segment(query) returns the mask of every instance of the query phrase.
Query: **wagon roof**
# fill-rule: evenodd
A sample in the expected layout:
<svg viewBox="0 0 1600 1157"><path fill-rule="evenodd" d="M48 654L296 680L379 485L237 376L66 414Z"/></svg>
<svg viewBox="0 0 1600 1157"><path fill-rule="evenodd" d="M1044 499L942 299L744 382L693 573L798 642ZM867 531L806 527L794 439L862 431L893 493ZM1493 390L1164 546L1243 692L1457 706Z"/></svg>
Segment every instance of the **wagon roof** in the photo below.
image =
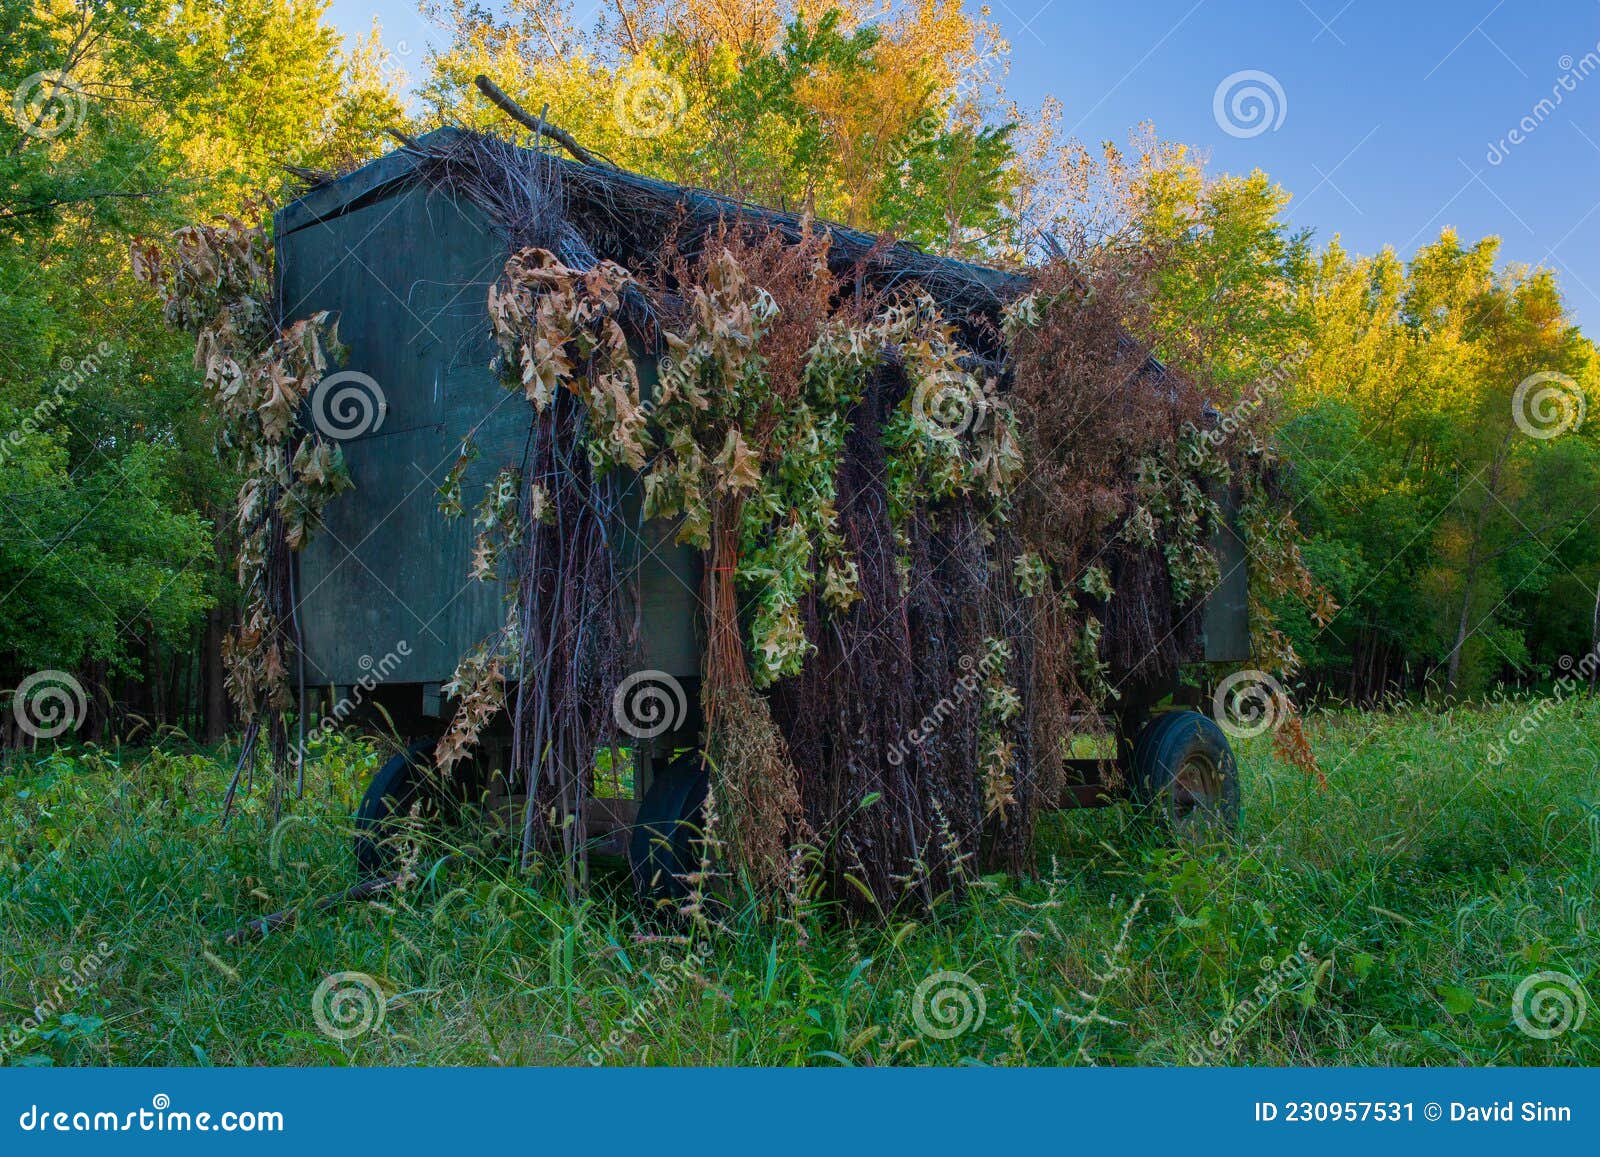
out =
<svg viewBox="0 0 1600 1157"><path fill-rule="evenodd" d="M631 217L630 224L641 237L662 236L680 219L698 227L736 219L758 220L797 237L805 223L801 216L615 168L590 165L551 155L547 160L559 170L569 213L579 219L596 214ZM851 265L869 255L868 276L883 286L913 280L922 283L942 304L987 313L1026 291L1029 281L1024 275L931 254L904 242L884 246L879 236L836 223L821 221L832 237L831 251L838 261ZM419 137L415 147L402 147L311 189L277 213L277 230L281 235L341 215L387 197L420 179L424 151L433 152L470 133L458 127L443 127Z"/></svg>
<svg viewBox="0 0 1600 1157"><path fill-rule="evenodd" d="M612 243L592 245L596 255L631 265L630 254L653 256L662 239L686 225L701 237L722 222L758 221L797 239L808 224L799 214L752 204L697 188L675 184L611 166L586 164L547 151L522 149L461 127L447 126L432 131L387 154L310 189L276 214L276 232L281 236L375 203L429 178L429 164L476 141L493 141L502 150L539 159L559 180L563 215L593 244L604 234ZM860 269L870 285L881 290L916 282L951 316L997 320L1001 306L1029 290L1029 275L935 255L903 241L885 245L883 237L833 222L815 221L830 234L830 261L840 273ZM1160 381L1165 371L1160 361L1146 349L1140 378L1147 383ZM1124 351L1138 350L1140 343L1124 331L1121 342ZM969 332L983 346L994 340Z"/></svg>

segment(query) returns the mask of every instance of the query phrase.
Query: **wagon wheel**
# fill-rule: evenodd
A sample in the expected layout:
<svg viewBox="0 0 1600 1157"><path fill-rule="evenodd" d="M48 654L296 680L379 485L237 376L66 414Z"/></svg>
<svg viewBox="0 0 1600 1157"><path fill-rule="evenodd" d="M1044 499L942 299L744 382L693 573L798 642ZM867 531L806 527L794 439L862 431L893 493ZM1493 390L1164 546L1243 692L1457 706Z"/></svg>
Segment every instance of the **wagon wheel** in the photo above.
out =
<svg viewBox="0 0 1600 1157"><path fill-rule="evenodd" d="M1136 802L1168 830L1187 838L1202 838L1210 834L1231 834L1237 829L1240 801L1240 787L1236 761L1225 735L1209 716L1184 709L1158 715L1142 729L1134 743L1132 788Z"/></svg>
<svg viewBox="0 0 1600 1157"><path fill-rule="evenodd" d="M415 742L389 759L371 779L356 813L354 850L359 875L364 879L376 878L391 868L395 850L389 838L398 831L415 805L421 818L434 823L458 819L462 805L473 802L480 787L470 762L459 765L447 780L432 764L438 739L430 738Z"/></svg>
<svg viewBox="0 0 1600 1157"><path fill-rule="evenodd" d="M683 899L690 890L683 877L698 869L701 859L703 809L708 794L709 774L697 752L672 761L655 774L642 800L627 852L635 889L646 903Z"/></svg>

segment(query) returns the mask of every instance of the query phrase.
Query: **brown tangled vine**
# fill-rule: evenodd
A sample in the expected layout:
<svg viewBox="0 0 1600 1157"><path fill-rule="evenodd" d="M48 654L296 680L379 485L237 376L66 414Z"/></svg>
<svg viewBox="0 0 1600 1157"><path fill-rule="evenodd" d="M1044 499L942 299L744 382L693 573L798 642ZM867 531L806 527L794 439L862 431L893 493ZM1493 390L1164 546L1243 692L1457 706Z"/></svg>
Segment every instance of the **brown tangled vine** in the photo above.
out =
<svg viewBox="0 0 1600 1157"><path fill-rule="evenodd" d="M288 323L274 310L271 249L265 230L231 217L219 226L188 226L174 233L167 248L146 241L131 248L133 274L157 291L168 325L195 334L195 357L217 421L216 449L220 461L242 477L235 504L236 578L246 602L238 625L223 643L229 693L246 726L246 737L224 809L225 817L244 769L253 767L256 742L265 727L274 783L274 813L281 804L282 783L292 754L286 717L295 707L288 670L298 651L289 552L301 550L319 527L322 509L350 484L339 445L299 420L299 411L339 354L335 319L325 311Z"/></svg>
<svg viewBox="0 0 1600 1157"><path fill-rule="evenodd" d="M704 556L700 752L710 776L726 866L769 899L787 888L802 857L847 909L879 913L960 891L980 871L1030 872L1036 816L1061 793L1071 742L1148 699L1198 656L1201 609L1220 572L1210 545L1229 486L1241 494L1254 594L1298 597L1320 615L1331 612L1300 561L1292 524L1272 514L1271 454L1254 428L1216 435L1199 385L1156 364L1125 328L1138 307L1117 284L1056 262L1036 270L1001 309L956 308L921 280L873 281L874 248L842 260L830 230L729 219L617 262L598 258L561 212L561 191L544 161L508 160L481 141L468 158L423 156L504 224L510 256L486 296L497 374L528 403L528 439L519 460L497 464L480 499L468 503L460 482L478 450L468 443L439 493L442 512L473 521L472 577L506 587L504 624L460 660L445 690L455 707L434 759L447 775L502 711L512 720L512 780L523 793L522 855L559 857L573 891L587 880L586 823L599 753L619 742L611 705L637 646L614 540L627 484L641 487L644 519L661 520ZM334 319L324 313L289 323L272 315L270 252L263 232L232 221L135 250L135 273L160 291L169 323L196 334L196 358L220 421L219 447L243 474L236 515L245 616L228 647L231 689L254 735L264 723L275 760L286 750L293 632L288 556L315 533L321 509L348 484L339 450L296 416L337 353ZM1258 652L1286 671L1296 658L1260 612ZM1316 761L1292 711L1285 744L1308 771Z"/></svg>

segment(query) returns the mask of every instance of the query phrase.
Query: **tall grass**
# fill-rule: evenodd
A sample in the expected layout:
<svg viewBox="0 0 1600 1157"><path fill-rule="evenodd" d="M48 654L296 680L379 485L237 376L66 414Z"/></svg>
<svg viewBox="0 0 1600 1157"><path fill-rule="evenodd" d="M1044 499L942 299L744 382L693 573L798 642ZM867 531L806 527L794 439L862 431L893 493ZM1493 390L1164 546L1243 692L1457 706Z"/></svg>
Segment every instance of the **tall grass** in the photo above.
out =
<svg viewBox="0 0 1600 1157"><path fill-rule="evenodd" d="M793 910L765 920L732 904L713 915L726 929L651 920L630 901L623 880L601 876L589 898L569 904L556 880L512 871L503 858L448 833L420 841L413 879L397 893L308 915L262 941L224 948L220 936L248 919L340 890L352 882L348 817L378 756L353 742L333 741L310 771L306 801L274 829L258 796L221 832L216 820L227 751L62 752L12 767L0 779L0 1048L9 1064L1272 1064L1600 1064L1600 1008L1566 1033L1536 1040L1513 1022L1513 992L1532 973L1565 973L1600 1001L1600 739L1593 700L1551 704L1521 743L1508 741L1526 706L1313 716L1309 732L1329 777L1326 791L1273 757L1266 737L1241 745L1245 805L1239 842L1198 848L1158 840L1125 808L1064 815L1045 824L1035 880L992 877L926 915L846 925L796 886ZM345 1040L321 1031L311 1009L319 983L339 972L365 973L382 988L382 1022Z"/></svg>

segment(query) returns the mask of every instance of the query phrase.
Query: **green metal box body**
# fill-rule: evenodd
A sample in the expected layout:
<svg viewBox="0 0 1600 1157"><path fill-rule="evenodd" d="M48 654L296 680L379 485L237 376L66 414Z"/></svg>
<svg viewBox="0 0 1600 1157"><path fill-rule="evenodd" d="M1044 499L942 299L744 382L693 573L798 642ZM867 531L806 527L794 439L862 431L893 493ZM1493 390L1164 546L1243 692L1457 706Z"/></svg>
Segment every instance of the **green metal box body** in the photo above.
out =
<svg viewBox="0 0 1600 1157"><path fill-rule="evenodd" d="M470 516L448 521L438 509L438 490L469 435L480 452L463 479L462 499L469 512L499 468L521 462L532 416L521 393L505 389L490 367L493 348L485 298L508 256L506 245L477 206L424 187L407 152L397 151L305 194L275 215L279 314L289 322L322 309L337 314L339 336L348 351L341 368L370 376L381 392L385 408L380 424L341 444L354 487L329 504L323 529L298 557L297 594L309 685L352 686L402 643L409 651L389 675L387 684L439 684L449 679L459 658L502 626L505 588L468 578L473 535ZM699 675L701 558L697 551L674 544L671 524L639 522L638 478L620 478L619 568L638 603L640 634L634 665L690 679ZM1228 522L1213 539L1225 578L1204 609L1205 659L1244 662L1249 653L1245 551L1234 524L1236 495L1226 495ZM641 357L641 381L648 397L656 367Z"/></svg>
<svg viewBox="0 0 1600 1157"><path fill-rule="evenodd" d="M390 684L428 684L448 681L458 660L505 622L504 586L468 578L473 539L470 511L500 467L521 463L533 414L520 392L506 389L490 368L493 346L485 300L507 257L506 246L477 207L423 187L404 153L395 153L305 195L276 214L275 237L280 316L292 321L323 309L337 314L339 339L348 351L339 369L370 376L385 405L380 423L341 444L353 486L327 506L324 527L298 556L297 595L310 686L360 683L379 659L404 644L405 656L388 677ZM671 525L638 523L638 478L621 478L620 570L639 603L639 665L686 677L699 674L696 616L701 565L697 551L673 544ZM467 517L447 520L438 508L439 490L468 436L479 450L461 485ZM647 360L640 368L648 386L655 367Z"/></svg>

